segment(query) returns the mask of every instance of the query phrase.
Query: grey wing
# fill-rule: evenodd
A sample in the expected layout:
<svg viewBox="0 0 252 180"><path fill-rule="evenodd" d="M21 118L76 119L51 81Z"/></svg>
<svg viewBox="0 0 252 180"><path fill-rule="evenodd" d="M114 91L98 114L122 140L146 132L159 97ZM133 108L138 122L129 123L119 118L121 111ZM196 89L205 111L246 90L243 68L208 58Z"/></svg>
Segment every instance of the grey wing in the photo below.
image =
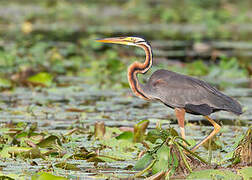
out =
<svg viewBox="0 0 252 180"><path fill-rule="evenodd" d="M188 79L184 77L179 75L175 75L172 73L166 73L167 76L164 76L164 74L159 75L159 74L155 72L151 77L149 82L148 83L148 88L150 89L150 93L152 97L160 100L164 103L172 107L185 107L186 104L196 104L194 105L201 104L207 97L205 96L207 96L198 85Z"/></svg>
<svg viewBox="0 0 252 180"><path fill-rule="evenodd" d="M168 106L174 108L178 107L179 108L185 108L189 112L193 114L197 114L208 115L215 111L222 110L232 111L234 104L237 108L238 103L223 94L216 89L211 86L203 81L176 73L169 71L163 70L155 71L146 85L146 88L151 98L158 99ZM235 111L240 112L242 108L238 107ZM232 106L230 109L230 105Z"/></svg>

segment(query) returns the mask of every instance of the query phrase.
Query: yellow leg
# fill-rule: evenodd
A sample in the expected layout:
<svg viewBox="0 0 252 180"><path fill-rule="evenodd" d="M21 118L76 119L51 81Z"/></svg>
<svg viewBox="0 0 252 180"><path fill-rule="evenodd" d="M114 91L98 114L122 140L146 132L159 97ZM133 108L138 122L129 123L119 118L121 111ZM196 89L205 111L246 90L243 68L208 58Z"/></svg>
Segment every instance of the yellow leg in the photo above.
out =
<svg viewBox="0 0 252 180"><path fill-rule="evenodd" d="M184 109L176 108L175 109L175 114L177 118L179 127L180 127L181 135L184 140L185 138L185 132L184 127L185 115L185 111Z"/></svg>
<svg viewBox="0 0 252 180"><path fill-rule="evenodd" d="M222 127L213 120L209 117L207 116L203 116L214 126L214 130L205 138L199 143L192 148L191 151L193 151L193 152L208 140L211 138L220 131L221 128Z"/></svg>

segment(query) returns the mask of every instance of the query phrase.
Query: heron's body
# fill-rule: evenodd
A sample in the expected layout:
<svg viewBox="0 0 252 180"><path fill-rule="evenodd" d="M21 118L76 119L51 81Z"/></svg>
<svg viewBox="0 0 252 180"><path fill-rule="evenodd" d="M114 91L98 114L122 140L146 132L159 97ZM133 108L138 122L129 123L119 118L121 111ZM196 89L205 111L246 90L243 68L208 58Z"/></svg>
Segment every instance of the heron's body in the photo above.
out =
<svg viewBox="0 0 252 180"><path fill-rule="evenodd" d="M202 115L213 124L214 128L213 132L193 148L193 151L213 136L220 130L220 126L210 118L207 116L213 113L222 110L234 113L239 115L243 112L240 104L232 98L225 95L207 83L201 80L166 70L158 70L153 73L146 84L140 84L137 78L138 73L144 74L150 69L153 63L153 59L152 50L150 44L141 38L135 37L119 37L117 38L109 38L98 40L100 42L121 44L137 46L145 50L146 58L144 62L145 63L135 62L128 67L128 78L130 86L135 95L146 100L158 100L175 110L175 114L178 120L179 125L181 129L181 134L183 138L185 138L184 127L184 120L185 112L197 115Z"/></svg>
<svg viewBox="0 0 252 180"><path fill-rule="evenodd" d="M173 72L165 70L156 70L151 76L147 84L141 86L150 99L158 99L166 105L172 108L183 108L188 113L199 115L209 115L214 112L221 110L228 111L232 112L236 114L241 114L241 109L239 104L231 98L225 95L207 83L201 80Z"/></svg>

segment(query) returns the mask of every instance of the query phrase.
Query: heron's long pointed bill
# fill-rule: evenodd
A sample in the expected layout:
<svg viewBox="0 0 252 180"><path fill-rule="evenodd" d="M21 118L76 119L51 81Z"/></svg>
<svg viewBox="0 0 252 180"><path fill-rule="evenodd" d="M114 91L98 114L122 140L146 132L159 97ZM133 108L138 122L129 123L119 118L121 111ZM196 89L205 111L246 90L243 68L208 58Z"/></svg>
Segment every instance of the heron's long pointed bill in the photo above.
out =
<svg viewBox="0 0 252 180"><path fill-rule="evenodd" d="M126 37L127 38L108 38L95 40L98 42L108 43L119 44L128 45L132 45L132 41L131 43L130 38Z"/></svg>

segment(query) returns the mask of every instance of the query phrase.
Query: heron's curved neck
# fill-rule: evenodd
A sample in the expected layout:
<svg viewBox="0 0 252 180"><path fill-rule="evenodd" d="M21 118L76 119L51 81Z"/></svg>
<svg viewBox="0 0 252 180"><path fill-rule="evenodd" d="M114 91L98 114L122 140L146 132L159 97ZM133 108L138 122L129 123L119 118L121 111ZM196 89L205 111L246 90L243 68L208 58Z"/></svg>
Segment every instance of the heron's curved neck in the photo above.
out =
<svg viewBox="0 0 252 180"><path fill-rule="evenodd" d="M130 86L132 90L135 94L137 96L144 99L149 99L145 93L144 92L137 78L137 74L139 73L143 74L147 72L151 67L153 62L153 57L152 50L150 45L146 43L147 44L143 44L137 45L140 47L144 49L146 56L145 63L135 62L129 66L128 71L128 79Z"/></svg>

